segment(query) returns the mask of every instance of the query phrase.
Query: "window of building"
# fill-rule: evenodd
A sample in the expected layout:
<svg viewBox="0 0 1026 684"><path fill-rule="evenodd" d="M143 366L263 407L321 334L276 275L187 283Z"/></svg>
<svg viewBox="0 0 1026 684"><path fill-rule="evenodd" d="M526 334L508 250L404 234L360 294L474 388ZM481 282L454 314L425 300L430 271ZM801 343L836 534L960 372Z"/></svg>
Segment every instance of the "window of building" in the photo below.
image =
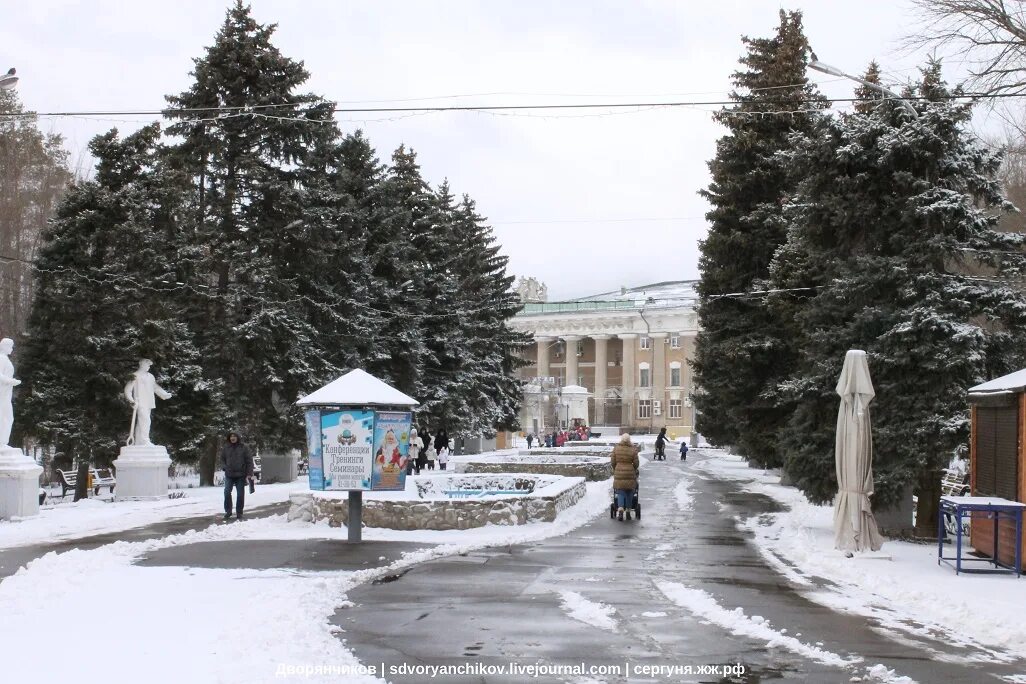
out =
<svg viewBox="0 0 1026 684"><path fill-rule="evenodd" d="M672 335L670 338L670 344L671 348L675 349L679 349L681 345L680 344L680 337L677 335Z"/></svg>
<svg viewBox="0 0 1026 684"><path fill-rule="evenodd" d="M669 403L669 417L672 418L678 418L678 419L682 417L682 400L678 399L671 399Z"/></svg>
<svg viewBox="0 0 1026 684"><path fill-rule="evenodd" d="M651 371L648 363L644 362L639 365L639 386L645 388L650 387L651 377Z"/></svg>
<svg viewBox="0 0 1026 684"><path fill-rule="evenodd" d="M651 409L652 407L651 400L644 399L638 401L638 419L646 419L651 418Z"/></svg>
<svg viewBox="0 0 1026 684"><path fill-rule="evenodd" d="M679 362L672 362L670 370L670 387L681 387L681 366Z"/></svg>
<svg viewBox="0 0 1026 684"><path fill-rule="evenodd" d="M645 336L640 337L640 348L644 350L651 349L652 342L650 337Z"/></svg>

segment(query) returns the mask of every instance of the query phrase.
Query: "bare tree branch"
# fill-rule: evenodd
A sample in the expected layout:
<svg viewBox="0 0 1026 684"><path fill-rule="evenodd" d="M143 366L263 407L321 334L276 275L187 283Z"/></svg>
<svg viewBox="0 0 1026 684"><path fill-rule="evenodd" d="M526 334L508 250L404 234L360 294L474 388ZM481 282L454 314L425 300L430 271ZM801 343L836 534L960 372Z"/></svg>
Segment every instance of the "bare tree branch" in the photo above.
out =
<svg viewBox="0 0 1026 684"><path fill-rule="evenodd" d="M971 77L966 85L970 91L989 95L1026 93L1026 0L911 0L922 18L917 32L905 38L906 46L912 48L928 47L945 51L949 55L958 57L968 66Z"/></svg>

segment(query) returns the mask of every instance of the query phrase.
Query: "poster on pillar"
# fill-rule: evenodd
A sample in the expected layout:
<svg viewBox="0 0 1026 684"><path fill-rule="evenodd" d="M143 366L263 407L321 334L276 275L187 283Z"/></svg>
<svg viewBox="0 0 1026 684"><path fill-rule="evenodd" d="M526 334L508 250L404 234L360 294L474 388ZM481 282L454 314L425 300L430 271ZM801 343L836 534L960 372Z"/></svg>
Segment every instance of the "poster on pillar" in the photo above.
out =
<svg viewBox="0 0 1026 684"><path fill-rule="evenodd" d="M365 490L371 488L373 460L372 462L375 415L374 411L358 410L320 411L322 442L323 474L323 490Z"/></svg>
<svg viewBox="0 0 1026 684"><path fill-rule="evenodd" d="M377 412L374 431L374 452L373 469L370 489L375 491L386 490L404 490L405 484L406 464L409 446L409 437L412 421L412 412Z"/></svg>
<svg viewBox="0 0 1026 684"><path fill-rule="evenodd" d="M321 423L319 410L312 410L305 413L307 436L308 470L309 486L311 490L324 490L324 480Z"/></svg>

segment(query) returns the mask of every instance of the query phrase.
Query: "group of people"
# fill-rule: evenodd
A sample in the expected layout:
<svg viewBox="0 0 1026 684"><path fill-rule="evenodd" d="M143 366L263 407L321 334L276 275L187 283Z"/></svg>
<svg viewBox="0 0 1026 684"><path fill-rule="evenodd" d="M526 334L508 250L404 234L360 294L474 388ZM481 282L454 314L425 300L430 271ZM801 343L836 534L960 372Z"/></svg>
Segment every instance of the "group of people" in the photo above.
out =
<svg viewBox="0 0 1026 684"><path fill-rule="evenodd" d="M551 433L546 433L544 437L540 437L533 433L528 433L526 436L527 445L529 449L533 447L536 441L539 447L543 446L547 448L564 446L568 441L588 441L590 432L586 426L581 425L570 429L562 430L556 430Z"/></svg>
<svg viewBox="0 0 1026 684"><path fill-rule="evenodd" d="M668 428L662 427L657 437L655 443L655 454L652 460L666 460L665 450L666 444L669 440L666 433ZM682 440L680 448L680 460L684 461L687 458L688 448L686 441Z"/></svg>
<svg viewBox="0 0 1026 684"><path fill-rule="evenodd" d="M613 450L610 458L613 471L613 485L617 520L630 522L634 504L634 500L638 487L640 447L632 443L630 435L625 433ZM666 460L665 451L669 440L665 426L656 437L654 460ZM680 461L686 460L688 452L687 442L682 440L680 448Z"/></svg>
<svg viewBox="0 0 1026 684"><path fill-rule="evenodd" d="M419 474L424 470L434 470L437 462L438 470L446 470L451 450L451 442L445 430L441 429L437 432L433 439L425 426L419 430L411 429L409 448L406 469L407 475Z"/></svg>

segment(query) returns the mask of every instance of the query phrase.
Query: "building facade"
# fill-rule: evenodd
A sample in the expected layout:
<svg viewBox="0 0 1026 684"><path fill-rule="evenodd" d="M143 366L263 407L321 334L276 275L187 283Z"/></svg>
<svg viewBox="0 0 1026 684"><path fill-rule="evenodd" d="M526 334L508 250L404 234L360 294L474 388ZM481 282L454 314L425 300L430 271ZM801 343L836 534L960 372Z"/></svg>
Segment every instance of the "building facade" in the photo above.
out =
<svg viewBox="0 0 1026 684"><path fill-rule="evenodd" d="M692 400L692 378L690 362L693 357L698 326L694 280L653 284L564 302L525 301L524 308L511 322L514 328L532 335L535 342L525 353L529 365L520 370L526 384L522 422L525 430L540 432L572 423L571 412L579 416L580 387L587 391L588 425L648 432L664 427L681 437L693 432L695 409Z"/></svg>

